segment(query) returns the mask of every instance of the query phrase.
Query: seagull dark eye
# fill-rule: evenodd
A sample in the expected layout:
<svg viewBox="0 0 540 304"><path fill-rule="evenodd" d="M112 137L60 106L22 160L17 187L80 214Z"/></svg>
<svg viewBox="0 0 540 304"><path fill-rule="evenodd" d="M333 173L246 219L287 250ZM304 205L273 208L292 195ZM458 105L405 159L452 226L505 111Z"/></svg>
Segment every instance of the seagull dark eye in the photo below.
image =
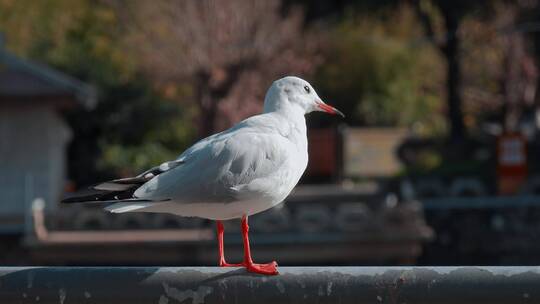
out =
<svg viewBox="0 0 540 304"><path fill-rule="evenodd" d="M309 94L310 92L310 88L308 86L304 86L305 91Z"/></svg>

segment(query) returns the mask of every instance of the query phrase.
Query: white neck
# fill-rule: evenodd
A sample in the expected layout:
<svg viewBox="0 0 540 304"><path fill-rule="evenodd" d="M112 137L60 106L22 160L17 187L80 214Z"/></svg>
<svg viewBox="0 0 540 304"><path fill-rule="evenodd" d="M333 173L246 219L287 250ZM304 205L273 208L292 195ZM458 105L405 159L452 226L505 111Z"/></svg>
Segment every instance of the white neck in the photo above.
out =
<svg viewBox="0 0 540 304"><path fill-rule="evenodd" d="M284 122L289 125L295 130L301 134L298 135L305 135L307 133L306 128L306 121L305 117L304 110L299 107L295 106L285 106L275 109L269 109L265 107L264 112L270 114L275 115L281 117Z"/></svg>
<svg viewBox="0 0 540 304"><path fill-rule="evenodd" d="M292 122L297 123L302 121L305 126L305 109L304 109L298 105L290 103L287 95L281 92L277 92L272 90L265 96L264 107L263 113L270 113L274 112L283 116L288 119Z"/></svg>

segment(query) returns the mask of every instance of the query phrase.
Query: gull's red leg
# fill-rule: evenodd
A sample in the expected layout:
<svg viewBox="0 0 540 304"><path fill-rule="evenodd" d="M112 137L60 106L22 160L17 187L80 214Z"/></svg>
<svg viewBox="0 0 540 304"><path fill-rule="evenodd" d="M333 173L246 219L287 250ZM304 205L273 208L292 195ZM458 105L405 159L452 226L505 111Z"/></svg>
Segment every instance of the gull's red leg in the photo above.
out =
<svg viewBox="0 0 540 304"><path fill-rule="evenodd" d="M224 254L224 227L222 222L218 220L217 223L217 235L218 239L219 259L219 266L222 267L230 267L243 266L243 264L230 264L226 262Z"/></svg>
<svg viewBox="0 0 540 304"><path fill-rule="evenodd" d="M251 255L249 240L248 234L249 230L247 215L242 216L242 234L244 246L244 260L243 264L249 272L251 272L269 275L274 275L278 274L277 267L277 263L274 261L270 263L266 264L257 264L253 263Z"/></svg>

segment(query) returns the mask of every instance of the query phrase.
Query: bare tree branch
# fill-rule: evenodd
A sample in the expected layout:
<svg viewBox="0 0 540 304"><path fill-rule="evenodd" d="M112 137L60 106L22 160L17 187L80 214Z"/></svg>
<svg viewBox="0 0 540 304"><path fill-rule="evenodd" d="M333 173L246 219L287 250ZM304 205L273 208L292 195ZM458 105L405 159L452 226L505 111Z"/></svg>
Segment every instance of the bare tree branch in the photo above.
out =
<svg viewBox="0 0 540 304"><path fill-rule="evenodd" d="M260 111L265 89L274 78L290 74L307 74L314 68L315 48L306 36L307 34L302 28L303 15L297 10L293 10L284 16L280 10L280 0L232 0L226 1L204 0L175 1L171 0L139 1L107 0L118 10L126 29L128 47L140 60L144 71L154 79L157 85L175 83L190 83L194 88L195 95L193 101L199 109L201 118L201 135L206 135L216 130L225 128L239 119Z"/></svg>

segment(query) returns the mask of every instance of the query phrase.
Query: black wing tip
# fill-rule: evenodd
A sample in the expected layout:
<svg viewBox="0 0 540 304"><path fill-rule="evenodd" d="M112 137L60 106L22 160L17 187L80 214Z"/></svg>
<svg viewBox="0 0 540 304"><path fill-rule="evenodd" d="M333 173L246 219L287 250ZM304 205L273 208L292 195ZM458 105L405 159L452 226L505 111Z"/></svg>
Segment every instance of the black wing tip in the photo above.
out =
<svg viewBox="0 0 540 304"><path fill-rule="evenodd" d="M183 160L174 160L155 167L135 177L122 178L95 184L90 186L86 190L82 190L69 195L61 200L61 204L84 203L98 203L106 201L119 201L127 199L134 199L133 194L136 189L154 177L175 167L186 162ZM161 168L165 164L165 168Z"/></svg>
<svg viewBox="0 0 540 304"><path fill-rule="evenodd" d="M94 189L84 190L70 194L66 195L61 201L62 204L85 203L101 203L104 201L118 201L133 198L133 193L135 189L132 188L124 191L118 191L98 190Z"/></svg>
<svg viewBox="0 0 540 304"><path fill-rule="evenodd" d="M76 196L72 197L67 197L61 200L60 203L63 204L83 203L99 203L100 201L99 197L94 196L90 197L86 196L83 197L79 196Z"/></svg>

